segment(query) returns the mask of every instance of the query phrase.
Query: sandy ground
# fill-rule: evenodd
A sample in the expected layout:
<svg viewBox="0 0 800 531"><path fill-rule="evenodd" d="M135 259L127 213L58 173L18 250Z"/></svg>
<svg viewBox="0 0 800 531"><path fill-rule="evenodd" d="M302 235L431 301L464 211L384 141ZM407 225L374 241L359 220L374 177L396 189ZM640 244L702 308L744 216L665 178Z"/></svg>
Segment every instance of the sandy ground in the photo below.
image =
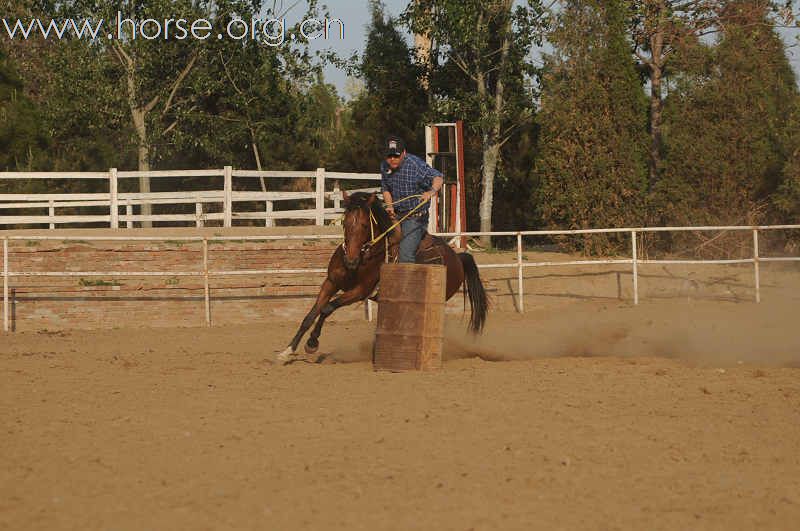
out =
<svg viewBox="0 0 800 531"><path fill-rule="evenodd" d="M636 307L620 301L574 301L553 307L535 306L524 315L495 310L482 338L467 337L458 316L448 316L445 369L434 373L374 373L369 362L373 325L360 321L333 321L322 336L326 362L273 366L269 361L293 334L295 323L212 328L27 332L0 336L0 530L107 529L437 529L796 529L800 518L800 353L795 294L761 303L713 301L650 301Z"/></svg>

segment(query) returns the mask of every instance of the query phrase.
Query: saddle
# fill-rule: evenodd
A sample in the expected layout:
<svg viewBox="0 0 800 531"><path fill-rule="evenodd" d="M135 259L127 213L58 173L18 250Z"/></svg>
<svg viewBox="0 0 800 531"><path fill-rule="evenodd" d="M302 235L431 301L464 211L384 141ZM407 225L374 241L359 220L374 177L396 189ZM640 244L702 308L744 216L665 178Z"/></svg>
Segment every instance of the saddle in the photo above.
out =
<svg viewBox="0 0 800 531"><path fill-rule="evenodd" d="M445 241L438 237L426 232L421 241L416 254L415 262L418 264L436 264L443 265L444 259L444 253L443 246L447 245ZM397 262L399 253L399 248L394 241L389 248L389 262L393 263Z"/></svg>

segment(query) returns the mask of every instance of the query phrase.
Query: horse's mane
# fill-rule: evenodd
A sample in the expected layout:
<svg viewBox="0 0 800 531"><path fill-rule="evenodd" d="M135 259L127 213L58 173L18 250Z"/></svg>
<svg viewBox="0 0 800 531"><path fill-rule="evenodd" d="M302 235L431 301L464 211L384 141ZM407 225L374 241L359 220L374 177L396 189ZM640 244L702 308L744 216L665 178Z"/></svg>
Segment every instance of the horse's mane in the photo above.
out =
<svg viewBox="0 0 800 531"><path fill-rule="evenodd" d="M378 224L378 228L381 233L385 232L392 226L393 222L389 215L384 208L382 202L377 199L373 201L371 205L368 205L368 201L372 194L365 192L355 192L349 196L346 211L350 211L359 208L365 210L370 210ZM394 228L392 232L398 229Z"/></svg>

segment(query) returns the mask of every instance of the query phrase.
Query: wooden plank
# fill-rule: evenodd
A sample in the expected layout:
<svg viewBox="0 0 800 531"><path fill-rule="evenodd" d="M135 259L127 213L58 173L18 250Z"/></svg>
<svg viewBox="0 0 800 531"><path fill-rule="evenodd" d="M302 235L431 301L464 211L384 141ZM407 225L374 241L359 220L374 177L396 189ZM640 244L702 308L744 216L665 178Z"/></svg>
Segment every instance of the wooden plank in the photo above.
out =
<svg viewBox="0 0 800 531"><path fill-rule="evenodd" d="M196 221L196 214L160 214L156 215L128 215L120 216L120 221L189 221L193 222ZM209 213L204 215L204 218L208 220L218 220L223 219L223 213Z"/></svg>
<svg viewBox="0 0 800 531"><path fill-rule="evenodd" d="M324 168L318 168L316 172L316 212L315 221L317 226L324 226L325 216L324 218L325 208L325 182L326 176Z"/></svg>
<svg viewBox="0 0 800 531"><path fill-rule="evenodd" d="M156 178L179 177L220 177L224 175L224 169L207 169L205 170L162 170L140 171L136 170L126 171L118 171L118 178L132 178L145 177Z"/></svg>
<svg viewBox="0 0 800 531"><path fill-rule="evenodd" d="M273 215L274 207L274 203L271 201L266 201L265 206L265 227L274 227L274 219Z"/></svg>
<svg viewBox="0 0 800 531"><path fill-rule="evenodd" d="M317 214L315 210L310 210L275 211L273 211L270 217L272 219L317 219ZM266 218L266 212L236 212L233 216L234 219L255 219L262 220Z"/></svg>
<svg viewBox="0 0 800 531"><path fill-rule="evenodd" d="M0 180L5 179L68 179L72 180L87 179L108 179L108 172L0 172Z"/></svg>
<svg viewBox="0 0 800 531"><path fill-rule="evenodd" d="M141 204L145 202L149 204L166 204L221 203L223 200L223 196L215 197L202 197L188 196L184 198L148 199L143 199L133 200L126 198L121 194L119 199L124 199L124 203L132 205ZM110 207L110 200L96 200L94 201L57 201L52 203L55 208L82 207ZM48 208L52 202L46 202L16 203L4 203L0 202L0 209Z"/></svg>
<svg viewBox="0 0 800 531"><path fill-rule="evenodd" d="M221 202L224 200L224 190L208 190L206 191L197 191L153 192L141 193L137 192L120 194L120 199L125 200L141 200L146 199L149 201L155 199L185 199L192 200L196 198L205 199L212 199Z"/></svg>
<svg viewBox="0 0 800 531"><path fill-rule="evenodd" d="M197 201L195 209L196 223L196 228L203 228L205 219L203 212L203 204Z"/></svg>
<svg viewBox="0 0 800 531"><path fill-rule="evenodd" d="M333 179L348 180L381 180L381 173L362 173L340 172L327 172L326 174L327 178Z"/></svg>
<svg viewBox="0 0 800 531"><path fill-rule="evenodd" d="M230 166L226 166L224 170L224 201L223 205L224 219L224 227L232 227L232 210L233 206L232 201L232 169Z"/></svg>
<svg viewBox="0 0 800 531"><path fill-rule="evenodd" d="M91 200L101 200L107 202L111 201L109 193L87 193L65 194L10 194L0 194L0 201L18 201L23 202L32 201L52 201Z"/></svg>
<svg viewBox="0 0 800 531"><path fill-rule="evenodd" d="M109 171L109 183L110 205L111 228L115 229L119 228L119 216L118 203L119 199L118 194L118 188L117 169L112 167Z"/></svg>
<svg viewBox="0 0 800 531"><path fill-rule="evenodd" d="M316 193L312 192L254 192L238 191L232 193L232 200L237 202L254 201L273 201L290 200L313 199L317 197Z"/></svg>
<svg viewBox="0 0 800 531"><path fill-rule="evenodd" d="M269 171L247 170L233 170L232 177L252 177L275 178L315 178L315 172L303 171Z"/></svg>
<svg viewBox="0 0 800 531"><path fill-rule="evenodd" d="M68 216L4 216L0 217L0 225L23 224L46 224L53 223L57 224L76 223L110 223L110 215L82 216Z"/></svg>
<svg viewBox="0 0 800 531"><path fill-rule="evenodd" d="M126 202L126 228L131 229L133 228L133 221L134 220L130 219L133 215L133 208L131 203L129 199Z"/></svg>

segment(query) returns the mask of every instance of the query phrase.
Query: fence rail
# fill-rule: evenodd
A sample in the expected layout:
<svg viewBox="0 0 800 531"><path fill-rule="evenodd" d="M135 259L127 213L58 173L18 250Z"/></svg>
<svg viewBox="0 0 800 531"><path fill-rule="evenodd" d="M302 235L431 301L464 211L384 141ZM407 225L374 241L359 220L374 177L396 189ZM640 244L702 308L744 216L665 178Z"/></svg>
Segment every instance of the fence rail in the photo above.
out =
<svg viewBox="0 0 800 531"><path fill-rule="evenodd" d="M524 313L524 282L523 269L531 267L576 266L619 264L631 265L634 303L639 304L638 267L643 264L753 264L755 301L761 302L760 279L760 262L777 262L800 261L800 257L764 257L759 254L758 236L761 231L800 229L800 225L774 225L770 226L681 227L661 227L532 231L439 233L443 237L496 236L516 236L516 261L511 263L499 263L479 264L480 269L516 269L518 279L517 312ZM26 272L10 270L8 245L9 241L39 241L46 240L63 241L71 238L56 236L20 236L2 236L3 248L3 315L4 331L9 332L9 301L8 296L10 279L15 277L38 276L66 277L77 276L135 277L140 276L189 276L204 277L205 324L209 327L211 323L210 302L210 276L264 275L277 274L323 274L327 269L314 268L247 270L208 270L208 237L196 236L80 236L82 241L145 241L202 242L203 250L202 268L194 271L118 271L109 272L93 271L76 272L72 271ZM641 259L638 255L638 233L680 231L753 231L753 258L730 260L661 260ZM610 259L530 262L523 259L523 236L573 235L587 234L616 233L629 233L631 238L631 258ZM340 235L276 235L244 236L214 236L210 241L260 241L342 239ZM372 319L372 302L368 301L365 307L367 318Z"/></svg>
<svg viewBox="0 0 800 531"><path fill-rule="evenodd" d="M47 213L39 215L0 215L0 225L14 225L43 224L54 230L59 225L79 223L104 224L113 229L119 228L121 223L127 228L133 228L136 222L186 222L202 228L207 221L222 221L223 227L231 227L234 220L260 220L268 227L274 226L276 220L297 219L312 219L318 227L324 225L326 220L336 219L343 211L341 207L342 193L339 181L380 181L380 174L364 173L328 172L323 168L312 171L268 171L240 170L227 166L221 169L194 170L122 171L112 168L105 172L0 172L0 180L58 179L73 180L107 180L109 192L89 193L0 194L0 210L46 209ZM132 193L118 192L119 179L141 178L187 178L208 177L221 179L221 188L216 190ZM266 179L309 179L314 181L314 190L307 192L270 191L235 191L234 181L253 178ZM188 214L134 214L134 207L145 205L179 205L195 204L195 212ZM314 208L275 210L275 202L314 200ZM104 214L57 214L57 208L105 208ZM264 203L264 208L257 211L236 210L235 203ZM207 205L217 205L220 212L207 212ZM377 187L356 189L350 191L377 191Z"/></svg>

